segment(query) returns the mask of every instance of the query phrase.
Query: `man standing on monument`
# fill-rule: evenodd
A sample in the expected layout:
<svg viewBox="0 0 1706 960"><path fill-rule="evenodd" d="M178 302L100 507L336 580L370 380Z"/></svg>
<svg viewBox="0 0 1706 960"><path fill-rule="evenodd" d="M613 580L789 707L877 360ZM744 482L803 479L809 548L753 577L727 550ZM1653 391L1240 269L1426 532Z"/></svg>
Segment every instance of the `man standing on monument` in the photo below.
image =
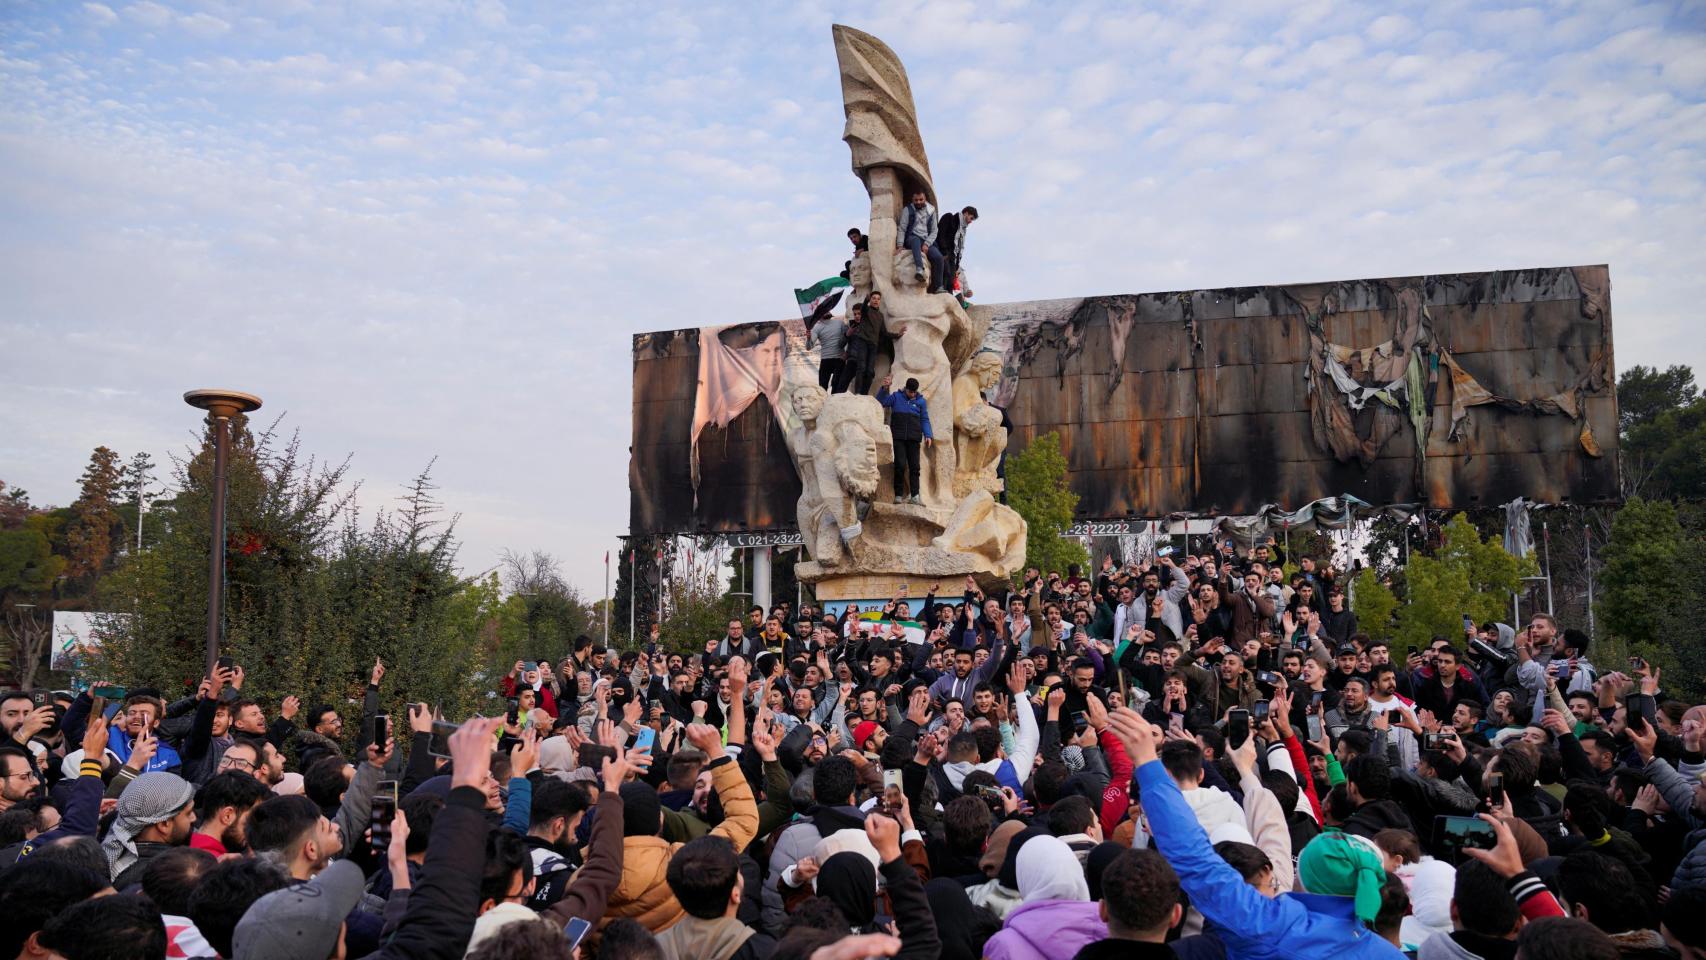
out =
<svg viewBox="0 0 1706 960"><path fill-rule="evenodd" d="M814 325L807 339L807 350L815 346L820 349L819 387L829 392L843 392L846 387L846 380L842 374L845 348L848 335L848 325L846 321L832 314Z"/></svg>
<svg viewBox="0 0 1706 960"><path fill-rule="evenodd" d="M938 225L934 209L927 201L924 190L913 190L911 201L903 210L899 220L897 246L903 246L913 254L917 279L921 281L926 279L925 257L929 257L930 267L937 279L931 286L932 293L941 280L943 269L943 255L936 247Z"/></svg>
<svg viewBox="0 0 1706 960"><path fill-rule="evenodd" d="M978 217L976 207L966 206L958 213L945 214L939 221L936 244L942 256L942 267L932 285L931 292L953 292L963 254L966 230Z"/></svg>
<svg viewBox="0 0 1706 960"><path fill-rule="evenodd" d="M885 377L876 396L877 401L891 411L890 424L894 447L894 490L896 503L906 502L916 505L921 503L921 446L930 447L933 438L927 401L918 391L919 384L917 378L908 378L901 393L890 393L892 377Z"/></svg>
<svg viewBox="0 0 1706 960"><path fill-rule="evenodd" d="M874 372L882 328L881 294L873 290L864 303L855 303L849 308L850 320L844 353L844 363L841 373L843 386L831 392L844 392L849 390L860 395L868 395Z"/></svg>

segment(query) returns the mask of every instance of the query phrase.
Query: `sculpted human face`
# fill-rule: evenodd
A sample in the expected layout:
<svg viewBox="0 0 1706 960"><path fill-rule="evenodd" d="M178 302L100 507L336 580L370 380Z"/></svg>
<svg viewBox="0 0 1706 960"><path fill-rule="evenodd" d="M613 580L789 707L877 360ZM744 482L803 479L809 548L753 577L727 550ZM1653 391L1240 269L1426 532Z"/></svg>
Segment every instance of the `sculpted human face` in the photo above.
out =
<svg viewBox="0 0 1706 960"><path fill-rule="evenodd" d="M862 498L867 498L874 494L880 480L876 445L873 439L861 429L841 430L841 441L837 450L836 461L839 478L849 491Z"/></svg>
<svg viewBox="0 0 1706 960"><path fill-rule="evenodd" d="M815 421L821 412L825 402L825 395L821 388L810 388L802 387L794 392L792 400L795 413L804 421Z"/></svg>

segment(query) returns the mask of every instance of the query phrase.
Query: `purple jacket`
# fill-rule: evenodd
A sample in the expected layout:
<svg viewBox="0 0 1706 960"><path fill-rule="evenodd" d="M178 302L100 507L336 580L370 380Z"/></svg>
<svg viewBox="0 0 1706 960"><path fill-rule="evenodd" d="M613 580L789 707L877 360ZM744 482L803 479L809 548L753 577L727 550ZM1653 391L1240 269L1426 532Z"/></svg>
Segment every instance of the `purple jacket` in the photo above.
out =
<svg viewBox="0 0 1706 960"><path fill-rule="evenodd" d="M1071 960L1085 945L1108 938L1107 924L1099 917L1099 904L1089 901L1049 900L1023 904L1008 915L1003 928L988 940L984 950L986 960Z"/></svg>

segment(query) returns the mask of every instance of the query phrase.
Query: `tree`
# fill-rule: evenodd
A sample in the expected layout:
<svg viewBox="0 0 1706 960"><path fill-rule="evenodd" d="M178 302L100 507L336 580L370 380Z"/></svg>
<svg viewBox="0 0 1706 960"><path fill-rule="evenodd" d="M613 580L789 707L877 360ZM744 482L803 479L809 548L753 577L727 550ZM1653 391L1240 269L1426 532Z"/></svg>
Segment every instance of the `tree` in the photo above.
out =
<svg viewBox="0 0 1706 960"><path fill-rule="evenodd" d="M1617 381L1616 394L1619 410L1619 430L1626 434L1637 425L1647 423L1666 412L1686 406L1696 398L1696 386L1691 368L1685 365L1673 365L1663 371L1649 367L1638 365L1624 371Z"/></svg>
<svg viewBox="0 0 1706 960"><path fill-rule="evenodd" d="M1005 474L1008 504L1024 519L1028 527L1026 565L1046 571L1064 572L1071 563L1087 569L1089 565L1088 553L1080 542L1065 535L1073 520L1079 497L1069 488L1066 479L1068 464L1062 450L1058 433L1051 431L1034 438L1025 449L1008 457Z"/></svg>
<svg viewBox="0 0 1706 960"><path fill-rule="evenodd" d="M1407 603L1396 610L1395 640L1401 644L1423 647L1436 636L1461 637L1463 614L1468 614L1478 623L1496 620L1509 609L1511 595L1521 587L1521 578L1537 570L1534 560L1510 556L1497 538L1484 539L1461 514L1455 516L1441 529L1442 543L1433 556L1412 554L1407 571Z"/></svg>
<svg viewBox="0 0 1706 960"><path fill-rule="evenodd" d="M82 492L72 506L72 521L66 532L69 555L66 574L73 579L91 581L105 571L112 554L114 528L119 523L116 508L123 469L117 453L104 446L98 446L92 453L89 464L80 479Z"/></svg>
<svg viewBox="0 0 1706 960"><path fill-rule="evenodd" d="M1666 683L1697 697L1703 692L1706 655L1698 640L1698 625L1706 615L1706 582L1700 567L1706 560L1706 521L1698 508L1680 508L1668 501L1629 500L1616 515L1609 540L1600 555L1604 564L1596 610L1609 641L1605 650L1619 662L1624 653L1636 653L1665 668ZM1595 662L1610 670L1603 655Z"/></svg>
<svg viewBox="0 0 1706 960"><path fill-rule="evenodd" d="M1390 639L1394 629L1394 614L1400 603L1391 588L1382 582L1373 568L1365 567L1355 578L1350 588L1352 607L1360 629L1376 639Z"/></svg>
<svg viewBox="0 0 1706 960"><path fill-rule="evenodd" d="M1682 406L1661 412L1651 420L1632 426L1622 443L1628 473L1635 478L1636 492L1692 500L1706 499L1706 397L1699 397Z"/></svg>

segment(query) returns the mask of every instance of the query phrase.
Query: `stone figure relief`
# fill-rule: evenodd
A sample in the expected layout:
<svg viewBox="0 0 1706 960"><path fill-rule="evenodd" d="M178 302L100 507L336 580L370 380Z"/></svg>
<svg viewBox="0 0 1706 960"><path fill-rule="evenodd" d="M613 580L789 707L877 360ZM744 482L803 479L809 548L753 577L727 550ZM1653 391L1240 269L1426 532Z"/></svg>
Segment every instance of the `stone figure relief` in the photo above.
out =
<svg viewBox="0 0 1706 960"><path fill-rule="evenodd" d="M916 280L909 253L896 245L897 217L912 192L922 190L934 206L935 194L905 70L891 49L873 36L842 26L833 28L847 120L844 138L850 149L853 169L865 186L871 201L868 253L855 256L850 271L853 303L875 291L883 293L884 331L893 339L894 357L887 371L896 385L916 377L927 402L936 442L924 453L922 507L888 504L893 449L881 407L872 398L842 394L829 397L812 423L801 411L802 427L787 438L803 480L799 524L812 561L795 568L802 580L819 584L819 598L831 599L826 579L838 574L975 575L989 583L1006 579L1023 561L1026 530L1023 519L991 496L1001 488L993 473L1007 439L999 412L981 398L1000 379L1000 358L976 353L988 322L973 320L951 294L928 294L925 282Z"/></svg>

